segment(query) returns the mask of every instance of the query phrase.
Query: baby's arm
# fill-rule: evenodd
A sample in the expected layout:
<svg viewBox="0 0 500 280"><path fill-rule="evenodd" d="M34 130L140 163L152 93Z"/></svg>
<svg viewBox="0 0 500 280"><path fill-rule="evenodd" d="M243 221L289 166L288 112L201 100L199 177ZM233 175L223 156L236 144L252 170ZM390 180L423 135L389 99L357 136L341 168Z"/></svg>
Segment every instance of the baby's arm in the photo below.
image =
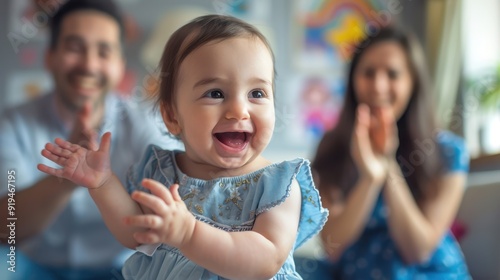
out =
<svg viewBox="0 0 500 280"><path fill-rule="evenodd" d="M110 132L104 134L98 150L91 150L58 138L55 140L55 144L48 143L42 153L43 156L61 166L61 169L57 169L41 164L37 165L39 170L48 174L69 180L78 185L87 187L91 196L95 202L99 209L107 226L117 239L125 246L131 248L135 248L138 244L133 237L133 233L144 229L135 227L126 226L123 221L126 216L140 214L142 213L141 209L137 203L131 199L127 192L118 179L111 171L109 154L111 138Z"/></svg>
<svg viewBox="0 0 500 280"><path fill-rule="evenodd" d="M214 273L226 278L235 279L268 279L273 277L283 265L295 242L301 210L301 194L297 181L293 181L289 197L281 204L261 214L257 217L252 231L238 232L227 232L213 227L205 223L196 220L188 210L177 192L178 185L171 186L170 191L160 183L150 180L145 180L142 185L151 190L152 195L142 192L136 192L132 196L135 200L153 210L154 214L149 215L133 216L126 220L128 224L151 229L146 232L136 233L135 238L140 243L154 243L161 242L179 248L184 255L192 261Z"/></svg>

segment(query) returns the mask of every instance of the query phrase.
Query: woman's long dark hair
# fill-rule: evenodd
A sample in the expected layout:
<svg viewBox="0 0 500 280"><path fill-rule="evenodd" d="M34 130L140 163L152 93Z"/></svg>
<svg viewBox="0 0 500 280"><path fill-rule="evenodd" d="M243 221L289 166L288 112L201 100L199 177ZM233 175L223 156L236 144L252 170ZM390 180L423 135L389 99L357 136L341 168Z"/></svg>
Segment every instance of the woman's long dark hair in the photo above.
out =
<svg viewBox="0 0 500 280"><path fill-rule="evenodd" d="M426 185L438 174L442 161L435 141L436 137L437 127L432 106L432 95L424 57L422 49L417 40L412 34L393 27L385 27L376 34L365 39L357 45L350 65L347 88L343 106L338 123L334 130L327 132L323 137L318 147L312 166L319 177L319 187L323 194L327 194L330 188L340 188L345 198L355 185L358 178L358 174L351 153L351 147L356 111L358 104L354 90L354 76L358 65L365 52L372 46L381 42L396 42L405 50L413 82L413 86L409 104L397 123L399 138L399 147L396 153L396 157L406 181L415 198L421 199ZM434 152L422 151L422 143L432 143Z"/></svg>

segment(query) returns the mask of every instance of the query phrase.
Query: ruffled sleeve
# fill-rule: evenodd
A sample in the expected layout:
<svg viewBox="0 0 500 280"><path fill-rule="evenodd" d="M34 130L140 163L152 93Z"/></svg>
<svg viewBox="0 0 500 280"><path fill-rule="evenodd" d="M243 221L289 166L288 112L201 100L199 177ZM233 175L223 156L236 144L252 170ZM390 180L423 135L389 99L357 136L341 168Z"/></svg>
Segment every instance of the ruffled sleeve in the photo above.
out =
<svg viewBox="0 0 500 280"><path fill-rule="evenodd" d="M442 131L437 135L437 140L440 146L442 156L444 160L445 166L445 172L468 172L469 168L469 155L465 144L463 139L452 133L448 131Z"/></svg>
<svg viewBox="0 0 500 280"><path fill-rule="evenodd" d="M291 161L286 161L275 165L266 169L259 181L259 190L261 197L256 210L256 216L284 202L290 193L291 187L293 180L297 181L301 191L301 212L298 231L294 248L295 250L299 247L306 241L320 231L326 222L328 215L328 210L322 207L318 190L314 186L311 172L308 160L298 158Z"/></svg>
<svg viewBox="0 0 500 280"><path fill-rule="evenodd" d="M126 189L129 194L136 190L147 191L142 187L141 183L144 178L151 178L151 171L153 164L155 160L153 149L154 149L154 145L148 145L141 159L137 162L133 164L127 172Z"/></svg>
<svg viewBox="0 0 500 280"><path fill-rule="evenodd" d="M127 173L127 177L126 188L129 193L131 193L135 190L150 192L142 186L141 183L144 178L151 178L167 186L169 186L175 182L175 173L173 165L173 158L175 153L174 151L164 150L155 145L149 145L146 149L141 159L130 167Z"/></svg>

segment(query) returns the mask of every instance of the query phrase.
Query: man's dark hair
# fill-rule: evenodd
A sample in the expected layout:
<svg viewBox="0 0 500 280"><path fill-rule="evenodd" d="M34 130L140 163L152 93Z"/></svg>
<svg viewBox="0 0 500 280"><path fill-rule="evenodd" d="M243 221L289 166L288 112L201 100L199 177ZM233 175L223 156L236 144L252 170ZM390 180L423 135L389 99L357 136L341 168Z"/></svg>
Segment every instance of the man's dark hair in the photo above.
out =
<svg viewBox="0 0 500 280"><path fill-rule="evenodd" d="M56 47L59 37L62 23L65 17L74 12L85 10L92 10L100 12L110 16L115 19L119 26L120 30L120 42L124 42L124 24L121 11L117 5L111 0L69 0L61 6L53 16L50 22L50 48L53 49Z"/></svg>

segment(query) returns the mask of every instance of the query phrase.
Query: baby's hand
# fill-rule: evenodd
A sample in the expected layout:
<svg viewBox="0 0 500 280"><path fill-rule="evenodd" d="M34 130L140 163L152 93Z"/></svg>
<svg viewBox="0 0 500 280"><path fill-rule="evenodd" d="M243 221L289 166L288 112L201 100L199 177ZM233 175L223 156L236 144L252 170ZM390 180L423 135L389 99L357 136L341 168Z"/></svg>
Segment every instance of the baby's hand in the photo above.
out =
<svg viewBox="0 0 500 280"><path fill-rule="evenodd" d="M111 134L108 132L103 135L101 143L97 150L90 150L79 145L74 144L59 138L55 139L55 144L47 143L45 147L42 151L42 155L62 167L61 169L56 169L43 164L37 166L39 170L45 173L70 180L78 185L84 186L90 189L98 188L104 184L111 176L110 161L109 155ZM92 143L91 147L98 144Z"/></svg>
<svg viewBox="0 0 500 280"><path fill-rule="evenodd" d="M149 179L144 179L141 185L150 190L152 194L139 191L132 192L132 198L142 205L152 210L153 214L137 215L124 218L127 225L145 228L150 230L135 233L134 238L138 243L143 244L164 243L174 247L179 248L188 243L194 231L196 221L194 217L188 210L185 204L182 200L178 192L179 185L173 184L169 189L159 182Z"/></svg>

